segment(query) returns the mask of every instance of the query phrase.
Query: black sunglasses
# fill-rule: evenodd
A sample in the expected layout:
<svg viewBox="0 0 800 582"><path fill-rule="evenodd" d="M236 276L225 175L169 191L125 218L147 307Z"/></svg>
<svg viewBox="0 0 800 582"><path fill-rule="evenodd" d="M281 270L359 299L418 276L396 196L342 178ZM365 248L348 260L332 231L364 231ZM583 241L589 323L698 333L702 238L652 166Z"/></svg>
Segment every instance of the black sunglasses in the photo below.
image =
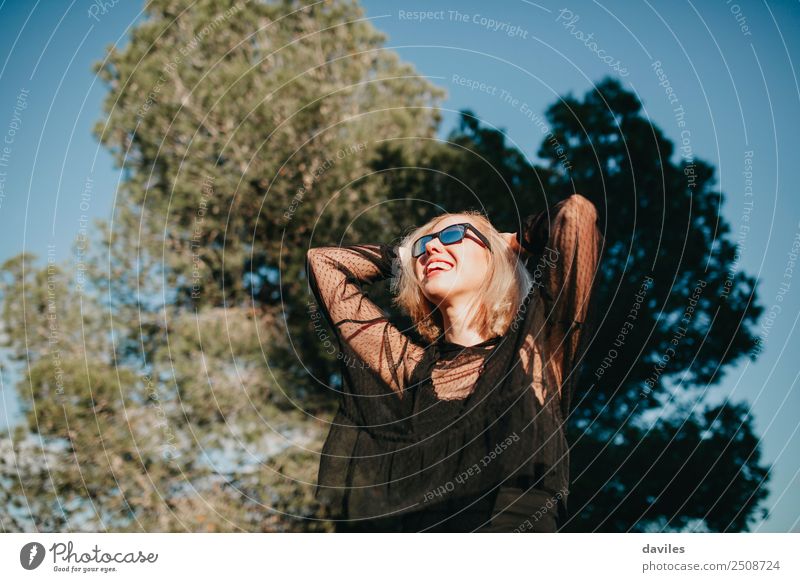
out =
<svg viewBox="0 0 800 582"><path fill-rule="evenodd" d="M448 226L437 232L423 236L416 240L412 246L412 257L416 258L422 255L426 252L426 245L436 237L445 245L449 245L462 241L468 230L472 230L486 247L490 249L490 245L488 239L473 226L469 223L461 223Z"/></svg>

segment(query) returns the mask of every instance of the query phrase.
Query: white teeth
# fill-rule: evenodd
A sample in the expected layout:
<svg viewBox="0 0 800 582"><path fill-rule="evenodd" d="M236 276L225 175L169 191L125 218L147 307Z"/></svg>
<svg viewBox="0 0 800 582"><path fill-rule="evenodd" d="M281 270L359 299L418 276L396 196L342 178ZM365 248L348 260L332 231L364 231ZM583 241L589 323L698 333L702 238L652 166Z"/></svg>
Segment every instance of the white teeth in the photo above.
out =
<svg viewBox="0 0 800 582"><path fill-rule="evenodd" d="M427 271L428 272L435 270L449 270L453 267L451 265L445 262L441 261L434 261L428 266Z"/></svg>

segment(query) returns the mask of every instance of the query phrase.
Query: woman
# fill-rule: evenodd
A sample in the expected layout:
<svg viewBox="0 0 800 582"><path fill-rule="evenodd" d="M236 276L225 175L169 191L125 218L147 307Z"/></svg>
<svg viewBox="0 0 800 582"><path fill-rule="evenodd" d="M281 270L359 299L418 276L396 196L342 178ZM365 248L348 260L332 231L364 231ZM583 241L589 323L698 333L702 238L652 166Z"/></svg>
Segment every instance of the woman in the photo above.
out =
<svg viewBox="0 0 800 582"><path fill-rule="evenodd" d="M556 531L566 517L569 457L564 431L577 371L588 336L588 315L602 243L594 204L577 193L546 211L528 217L518 233L499 233L481 213L442 214L409 234L398 245L370 244L309 249L307 257L308 282L339 341L343 380L340 405L322 451L316 496L332 508L338 531ZM423 343L392 324L366 294L363 285L391 276L396 304L409 313Z"/></svg>

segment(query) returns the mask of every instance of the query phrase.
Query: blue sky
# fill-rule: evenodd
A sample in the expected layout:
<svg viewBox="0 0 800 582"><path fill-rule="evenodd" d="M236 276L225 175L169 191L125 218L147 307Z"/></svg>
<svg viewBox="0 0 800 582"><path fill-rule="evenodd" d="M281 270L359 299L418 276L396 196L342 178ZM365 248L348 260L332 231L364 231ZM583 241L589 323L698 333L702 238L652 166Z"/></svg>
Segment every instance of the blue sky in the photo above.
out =
<svg viewBox="0 0 800 582"><path fill-rule="evenodd" d="M800 8L797 2L715 1L567 2L508 0L500 2L398 2L364 1L367 17L389 36L386 44L447 92L443 135L453 127L458 109L470 108L486 123L504 129L510 140L534 161L542 135L531 117L569 91L579 96L605 75L614 74L641 97L648 115L678 144L682 133L666 91L667 83L683 110L693 153L718 168L719 188L728 196L722 212L737 235L749 199L753 202L748 231L743 240L740 268L758 278L759 295L766 308L780 304L781 311L770 330L760 359L729 369L720 387L712 389L714 401L726 396L750 402L767 461L775 463L769 502L774 515L757 531L800 531L800 438L796 413L800 410L798 318L800 314L800 271L796 267L794 280L784 278L794 237L800 233L800 205L794 184L800 183L800 91L795 63L800 63L800 40L789 32L800 29ZM48 245L54 245L56 258L67 259L82 216L109 217L120 173L105 150L99 147L89 131L99 118L106 89L91 73L91 63L102 58L107 45L123 45L142 8L139 2L120 2L93 20L88 12L95 3L87 0L57 3L0 0L0 141L0 171L0 260L26 250L45 258ZM4 376L0 408L0 427L16 417L10 377ZM745 198L745 163L751 151L753 198ZM87 177L92 179L91 196L85 199ZM780 284L789 282L782 300L778 299ZM586 46L589 34L597 46Z"/></svg>

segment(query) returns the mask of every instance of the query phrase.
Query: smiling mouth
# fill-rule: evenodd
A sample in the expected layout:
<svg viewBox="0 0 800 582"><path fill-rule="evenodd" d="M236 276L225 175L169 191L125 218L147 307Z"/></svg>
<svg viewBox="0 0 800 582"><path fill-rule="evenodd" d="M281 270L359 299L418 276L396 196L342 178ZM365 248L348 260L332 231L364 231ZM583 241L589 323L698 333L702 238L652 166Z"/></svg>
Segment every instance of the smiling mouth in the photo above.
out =
<svg viewBox="0 0 800 582"><path fill-rule="evenodd" d="M430 265L426 267L425 272L425 277L430 277L436 274L452 270L454 267L454 265L448 261L438 260L439 259L432 261Z"/></svg>

